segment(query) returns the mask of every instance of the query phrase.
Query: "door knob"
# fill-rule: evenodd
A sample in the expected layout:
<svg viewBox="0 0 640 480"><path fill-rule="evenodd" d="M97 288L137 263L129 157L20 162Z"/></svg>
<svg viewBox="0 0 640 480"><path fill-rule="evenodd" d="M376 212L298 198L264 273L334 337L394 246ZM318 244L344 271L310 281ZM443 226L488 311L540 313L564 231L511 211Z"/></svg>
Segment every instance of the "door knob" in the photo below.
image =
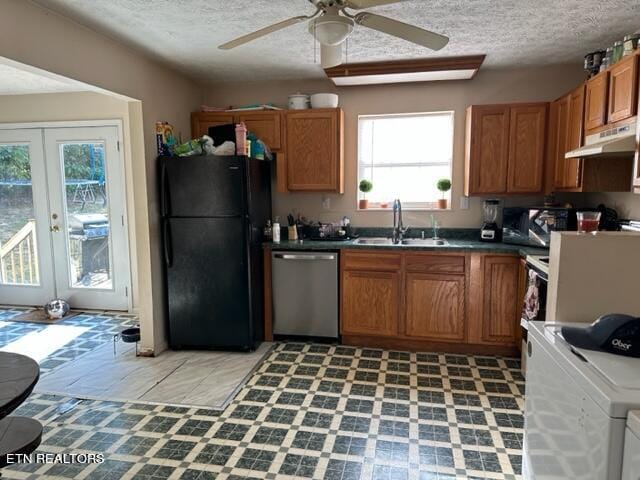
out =
<svg viewBox="0 0 640 480"><path fill-rule="evenodd" d="M53 232L58 232L60 231L60 227L57 225L52 225L54 226L50 226L50 231Z"/></svg>

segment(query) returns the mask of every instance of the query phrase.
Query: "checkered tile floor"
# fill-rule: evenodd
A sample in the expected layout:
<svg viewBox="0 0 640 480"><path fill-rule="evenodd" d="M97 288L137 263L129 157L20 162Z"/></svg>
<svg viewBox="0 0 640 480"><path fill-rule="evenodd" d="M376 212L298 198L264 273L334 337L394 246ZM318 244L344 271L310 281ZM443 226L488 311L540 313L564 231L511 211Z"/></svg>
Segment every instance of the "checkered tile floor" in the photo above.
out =
<svg viewBox="0 0 640 480"><path fill-rule="evenodd" d="M427 353L412 353L311 344L280 343L224 412L164 406L77 400L35 394L17 413L36 417L46 425L41 452L105 452L106 463L89 465L33 465L11 466L2 473L6 478L141 479L273 479L306 478L334 480L379 479L520 479L524 383L517 360Z"/></svg>
<svg viewBox="0 0 640 480"><path fill-rule="evenodd" d="M84 327L85 331L49 355L40 362L41 373L45 373L98 347L106 342L112 342L115 334L138 323L135 315L123 313L97 312L88 312L50 324L21 322L11 321L12 317L31 309L27 308L12 308L0 307L0 349L20 339L26 335L43 331L52 325L63 327L67 326Z"/></svg>

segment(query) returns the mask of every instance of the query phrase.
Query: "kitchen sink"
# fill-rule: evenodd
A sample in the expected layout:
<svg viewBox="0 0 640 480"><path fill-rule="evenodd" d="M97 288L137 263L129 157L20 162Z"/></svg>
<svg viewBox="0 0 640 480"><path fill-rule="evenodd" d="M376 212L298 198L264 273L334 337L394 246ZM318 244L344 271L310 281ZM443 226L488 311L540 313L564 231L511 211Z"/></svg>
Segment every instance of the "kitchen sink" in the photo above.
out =
<svg viewBox="0 0 640 480"><path fill-rule="evenodd" d="M393 245L393 243L391 238L360 238L355 241L356 244L365 245Z"/></svg>
<svg viewBox="0 0 640 480"><path fill-rule="evenodd" d="M400 242L404 245L427 246L442 246L449 245L447 241L443 239L405 239Z"/></svg>
<svg viewBox="0 0 640 480"><path fill-rule="evenodd" d="M400 246L404 245L407 246L443 246L448 245L448 241L441 239L404 239L400 243L395 245ZM392 238L360 238L355 241L355 244L364 245L393 245Z"/></svg>

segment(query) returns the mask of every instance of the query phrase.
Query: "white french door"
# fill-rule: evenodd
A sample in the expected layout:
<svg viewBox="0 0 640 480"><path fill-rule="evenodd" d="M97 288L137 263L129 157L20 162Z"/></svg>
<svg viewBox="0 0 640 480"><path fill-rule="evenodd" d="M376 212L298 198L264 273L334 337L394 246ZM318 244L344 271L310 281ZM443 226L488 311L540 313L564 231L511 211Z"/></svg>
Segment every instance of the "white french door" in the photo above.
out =
<svg viewBox="0 0 640 480"><path fill-rule="evenodd" d="M15 130L0 130L0 204L14 202L14 209L4 209L0 216L13 226L0 240L5 255L0 283L0 303L31 305L39 305L53 298L64 298L74 308L88 308L125 310L129 307L128 292L130 279L125 207L123 166L118 147L118 129L114 126L98 127L73 127ZM23 171L15 170L16 158L2 157L3 145L23 145L20 140L22 132L29 135L29 155L31 171L28 179ZM12 232L23 223L31 225L36 235L30 256L24 256L28 249L23 238L26 231ZM33 215L29 215L29 200L33 203ZM19 194L14 191L20 187L23 191Z"/></svg>
<svg viewBox="0 0 640 480"><path fill-rule="evenodd" d="M41 305L55 297L55 289L51 246L49 233L47 183L45 167L43 138L41 129L21 129L19 130L0 130L0 304L25 305Z"/></svg>

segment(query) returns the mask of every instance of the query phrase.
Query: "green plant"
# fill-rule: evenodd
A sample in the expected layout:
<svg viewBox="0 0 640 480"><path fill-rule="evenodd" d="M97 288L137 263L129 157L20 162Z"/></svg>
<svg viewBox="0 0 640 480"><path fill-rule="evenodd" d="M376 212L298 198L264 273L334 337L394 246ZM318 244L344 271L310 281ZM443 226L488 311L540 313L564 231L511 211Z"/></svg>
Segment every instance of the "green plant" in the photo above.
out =
<svg viewBox="0 0 640 480"><path fill-rule="evenodd" d="M439 180L438 179L436 186L438 190L443 193L442 194L443 198L444 198L446 193L450 190L452 185L451 181L447 178L443 178Z"/></svg>
<svg viewBox="0 0 640 480"><path fill-rule="evenodd" d="M366 179L364 179L360 181L359 185L359 189L366 197L366 193L370 192L373 188L373 183Z"/></svg>

